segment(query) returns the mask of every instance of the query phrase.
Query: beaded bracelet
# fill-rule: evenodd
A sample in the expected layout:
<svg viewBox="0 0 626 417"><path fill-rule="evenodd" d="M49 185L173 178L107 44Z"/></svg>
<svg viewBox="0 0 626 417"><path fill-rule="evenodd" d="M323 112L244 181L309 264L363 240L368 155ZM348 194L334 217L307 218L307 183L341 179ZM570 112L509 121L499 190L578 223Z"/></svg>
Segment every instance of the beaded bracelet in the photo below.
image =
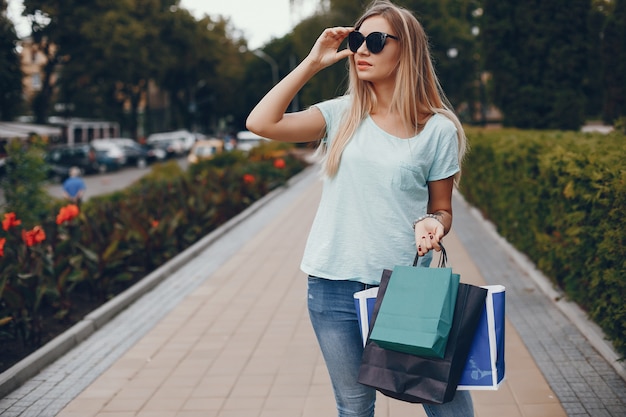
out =
<svg viewBox="0 0 626 417"><path fill-rule="evenodd" d="M443 225L443 224L439 218L436 214L429 213L420 217L413 222L412 227L414 230L415 228L416 224L423 220L427 218L432 218L438 221L439 222Z"/></svg>

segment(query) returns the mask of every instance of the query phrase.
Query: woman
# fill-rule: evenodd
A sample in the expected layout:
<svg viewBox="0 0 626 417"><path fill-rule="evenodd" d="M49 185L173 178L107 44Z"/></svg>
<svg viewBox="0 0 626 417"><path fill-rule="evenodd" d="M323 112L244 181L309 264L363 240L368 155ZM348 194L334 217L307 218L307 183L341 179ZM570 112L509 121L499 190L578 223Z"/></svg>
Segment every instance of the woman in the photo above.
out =
<svg viewBox="0 0 626 417"><path fill-rule="evenodd" d="M421 265L429 266L433 250L440 251L439 243L452 225L451 193L455 182L460 177L460 162L465 151L466 141L461 124L446 105L430 59L427 38L420 24L410 12L387 1L375 1L353 27L336 27L327 29L320 35L308 56L258 103L247 119L248 129L262 136L280 141L322 141L324 182L321 201L308 240L301 267L309 275L308 288L309 313L333 384L339 416L374 417L375 390L358 383L357 378L363 348L352 294L379 283L382 270L397 265L411 265L417 248ZM350 82L347 95L317 104L304 111L285 114L287 107L298 91L319 71L348 57ZM424 405L428 416L473 416L473 407L468 391L459 391L452 402L438 406ZM339 45L347 37L349 48L338 51Z"/></svg>

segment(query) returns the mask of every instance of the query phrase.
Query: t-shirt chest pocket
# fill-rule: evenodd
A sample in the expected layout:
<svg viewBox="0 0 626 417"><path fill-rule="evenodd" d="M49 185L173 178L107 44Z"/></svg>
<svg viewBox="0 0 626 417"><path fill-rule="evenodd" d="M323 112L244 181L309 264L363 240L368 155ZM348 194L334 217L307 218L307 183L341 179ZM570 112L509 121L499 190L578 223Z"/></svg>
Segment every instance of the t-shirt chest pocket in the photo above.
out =
<svg viewBox="0 0 626 417"><path fill-rule="evenodd" d="M399 189L407 191L421 189L425 184L425 175L419 169L415 169L415 167L404 163L400 163L395 166L392 175L391 181L393 189Z"/></svg>

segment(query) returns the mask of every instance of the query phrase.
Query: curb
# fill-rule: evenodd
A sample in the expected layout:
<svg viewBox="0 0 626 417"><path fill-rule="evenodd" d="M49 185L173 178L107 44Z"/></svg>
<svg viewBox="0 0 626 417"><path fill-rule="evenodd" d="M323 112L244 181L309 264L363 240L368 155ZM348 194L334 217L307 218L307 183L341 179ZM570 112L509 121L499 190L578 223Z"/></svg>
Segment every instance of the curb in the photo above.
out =
<svg viewBox="0 0 626 417"><path fill-rule="evenodd" d="M274 189L241 212L185 250L159 267L132 286L88 314L80 321L7 370L0 374L0 399L21 386L45 368L85 340L121 312L141 297L152 290L170 275L179 269L192 258L196 256L223 236L237 225L255 213L269 202L308 174L309 170L316 168L312 165L306 168L288 180L286 185Z"/></svg>
<svg viewBox="0 0 626 417"><path fill-rule="evenodd" d="M606 337L601 328L589 319L586 313L575 303L568 300L566 294L555 287L548 277L544 275L526 255L520 252L503 237L497 233L497 228L481 214L479 210L469 204L459 192L455 192L454 196L465 205L472 216L483 225L485 229L501 246L511 258L533 281L545 295L549 298L559 311L567 317L589 342L592 346L610 365L622 379L626 381L626 363L620 361L620 357Z"/></svg>

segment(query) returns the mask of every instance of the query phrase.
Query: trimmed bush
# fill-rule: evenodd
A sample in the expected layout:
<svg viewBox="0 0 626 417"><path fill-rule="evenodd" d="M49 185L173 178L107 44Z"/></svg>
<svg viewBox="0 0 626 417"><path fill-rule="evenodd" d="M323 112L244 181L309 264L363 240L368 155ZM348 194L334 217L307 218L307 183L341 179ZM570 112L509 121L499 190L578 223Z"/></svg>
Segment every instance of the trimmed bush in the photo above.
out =
<svg viewBox="0 0 626 417"><path fill-rule="evenodd" d="M626 356L626 185L626 137L621 133L599 134L552 131L490 130L468 129L471 150L464 166L461 191L465 198L495 224L500 234L519 250L524 253L574 301L579 304L602 329L620 354Z"/></svg>

